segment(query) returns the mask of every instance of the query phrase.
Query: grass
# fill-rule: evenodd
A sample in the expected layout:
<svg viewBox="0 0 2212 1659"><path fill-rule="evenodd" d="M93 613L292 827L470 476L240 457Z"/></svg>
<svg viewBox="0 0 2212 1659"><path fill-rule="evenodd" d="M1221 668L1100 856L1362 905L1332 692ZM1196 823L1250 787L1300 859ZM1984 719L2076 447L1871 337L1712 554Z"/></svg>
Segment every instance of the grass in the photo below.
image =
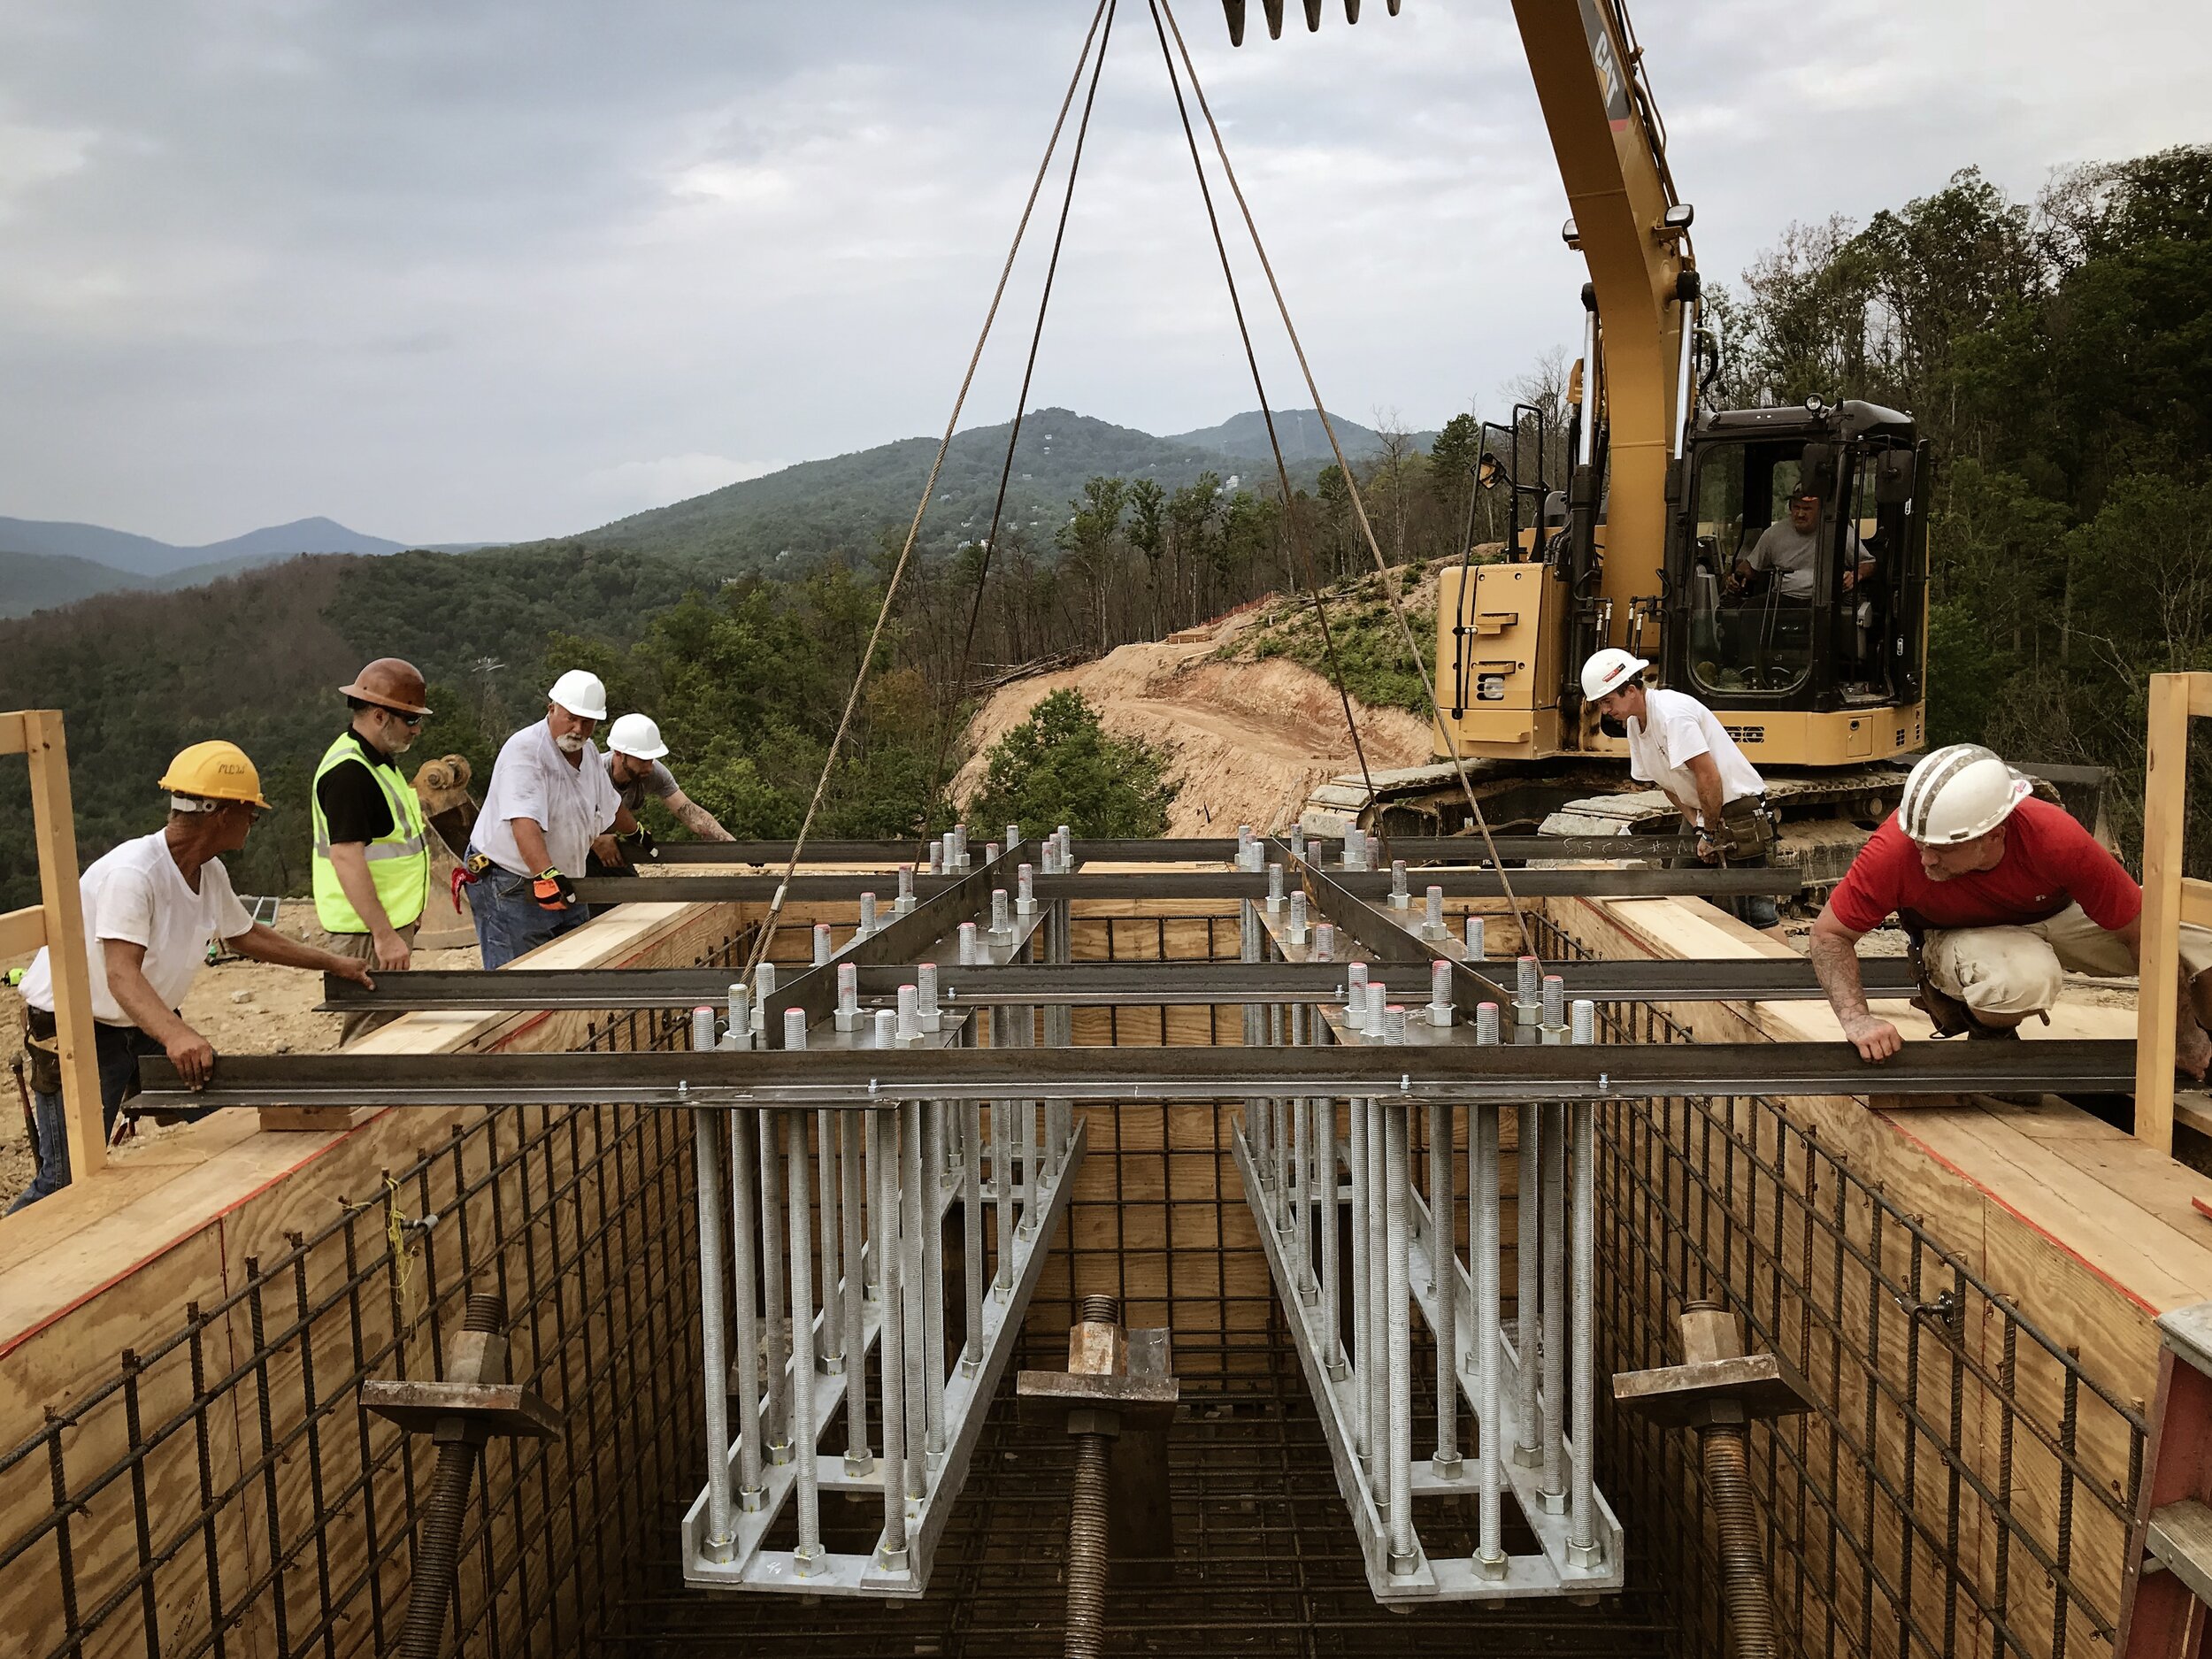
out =
<svg viewBox="0 0 2212 1659"><path fill-rule="evenodd" d="M1323 596L1346 688L1363 703L1425 715L1428 710L1421 680L1409 660L1379 574L1372 574L1324 590ZM1254 663L1283 657L1329 679L1332 672L1310 596L1274 597L1263 607L1255 621L1217 654L1225 661ZM1394 568L1389 578L1397 585L1426 671L1433 672L1436 618L1434 589L1419 565Z"/></svg>

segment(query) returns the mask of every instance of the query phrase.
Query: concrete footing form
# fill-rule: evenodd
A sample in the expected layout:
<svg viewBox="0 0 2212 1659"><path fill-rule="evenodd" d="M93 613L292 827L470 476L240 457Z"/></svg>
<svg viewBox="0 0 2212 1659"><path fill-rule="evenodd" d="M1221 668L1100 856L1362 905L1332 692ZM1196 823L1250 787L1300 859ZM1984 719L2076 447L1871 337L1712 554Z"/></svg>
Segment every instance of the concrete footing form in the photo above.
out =
<svg viewBox="0 0 2212 1659"><path fill-rule="evenodd" d="M1456 843L1379 849L1260 841L1109 846L1009 839L987 849L844 847L792 884L767 981L740 982L777 879L692 870L594 895L624 902L498 975L387 976L380 995L408 1011L335 1057L225 1063L209 1101L237 1105L0 1225L0 1627L25 1654L382 1655L399 1647L441 1447L362 1403L364 1384L435 1380L454 1360L470 1294L503 1295L511 1393L558 1432L479 1431L481 1475L459 1525L447 1650L473 1654L694 1653L757 1641L784 1654L1057 1653L1072 1437L1015 1412L1012 1371L1059 1366L1082 1297L1116 1296L1128 1327L1167 1327L1180 1399L1166 1439L1171 1516L1116 1562L1104 1613L1108 1652L1720 1653L1724 1561L1694 1438L1612 1407L1611 1377L1679 1364L1683 1308L1712 1302L1801 1383L1810 1409L1750 1426L1747 1467L1785 1652L2062 1655L2110 1650L2158 1364L2156 1316L2212 1288L2212 1183L2055 1094L2024 1107L1971 1094L1975 1084L2108 1091L2131 1013L2067 1007L1987 1077L1930 1043L1895 1072L1854 1070L1798 959L1703 902L1700 872L1531 870L1511 896Z"/></svg>

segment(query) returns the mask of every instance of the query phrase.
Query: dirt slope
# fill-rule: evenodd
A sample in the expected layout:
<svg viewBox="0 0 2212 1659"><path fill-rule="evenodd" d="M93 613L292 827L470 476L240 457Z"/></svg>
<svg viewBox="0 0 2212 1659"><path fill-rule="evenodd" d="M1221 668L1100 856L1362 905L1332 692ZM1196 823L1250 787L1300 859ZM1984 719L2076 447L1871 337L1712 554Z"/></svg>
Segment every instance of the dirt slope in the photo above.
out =
<svg viewBox="0 0 2212 1659"><path fill-rule="evenodd" d="M1294 821L1313 784L1357 766L1336 692L1323 677L1280 657L1248 664L1217 660L1217 653L1252 621L1249 609L1169 641L1128 644L1090 664L1010 684L995 693L970 730L973 756L955 784L964 799L979 784L983 753L1051 691L1078 689L1098 709L1106 728L1118 736L1141 738L1169 749L1184 789L1171 811L1170 835L1218 835L1247 822L1263 833L1283 830ZM1369 709L1355 703L1354 710L1371 768L1425 764L1431 756L1426 724L1402 710Z"/></svg>

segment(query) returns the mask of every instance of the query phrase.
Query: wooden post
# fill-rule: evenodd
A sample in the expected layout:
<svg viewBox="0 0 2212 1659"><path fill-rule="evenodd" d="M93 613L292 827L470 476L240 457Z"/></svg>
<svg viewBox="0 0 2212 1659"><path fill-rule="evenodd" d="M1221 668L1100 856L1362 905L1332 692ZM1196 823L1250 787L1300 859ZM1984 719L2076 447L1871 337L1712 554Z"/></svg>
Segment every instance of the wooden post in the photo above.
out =
<svg viewBox="0 0 2212 1659"><path fill-rule="evenodd" d="M2174 1070L2179 966L2178 953L2190 709L2193 675L2161 672L2151 676L2142 859L2143 893L2139 991L2135 1134L2170 1156L2174 1112Z"/></svg>
<svg viewBox="0 0 2212 1659"><path fill-rule="evenodd" d="M32 710L22 713L24 748L27 758L42 898L54 995L72 1179L81 1180L104 1167L106 1139L95 1046L95 1031L62 713L58 710Z"/></svg>

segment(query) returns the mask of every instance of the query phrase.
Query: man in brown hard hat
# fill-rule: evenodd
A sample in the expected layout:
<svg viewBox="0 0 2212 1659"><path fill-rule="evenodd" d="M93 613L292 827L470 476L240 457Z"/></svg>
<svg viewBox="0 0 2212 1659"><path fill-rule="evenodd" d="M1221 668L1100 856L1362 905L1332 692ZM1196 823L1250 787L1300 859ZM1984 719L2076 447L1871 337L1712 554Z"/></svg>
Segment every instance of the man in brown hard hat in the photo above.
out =
<svg viewBox="0 0 2212 1659"><path fill-rule="evenodd" d="M428 892L430 856L423 804L396 763L416 740L429 711L424 677L410 662L388 657L367 664L342 691L351 714L349 724L325 752L315 774L311 800L313 893L325 949L384 971L405 971ZM347 1042L394 1016L357 1011L344 1018L341 1042Z"/></svg>

